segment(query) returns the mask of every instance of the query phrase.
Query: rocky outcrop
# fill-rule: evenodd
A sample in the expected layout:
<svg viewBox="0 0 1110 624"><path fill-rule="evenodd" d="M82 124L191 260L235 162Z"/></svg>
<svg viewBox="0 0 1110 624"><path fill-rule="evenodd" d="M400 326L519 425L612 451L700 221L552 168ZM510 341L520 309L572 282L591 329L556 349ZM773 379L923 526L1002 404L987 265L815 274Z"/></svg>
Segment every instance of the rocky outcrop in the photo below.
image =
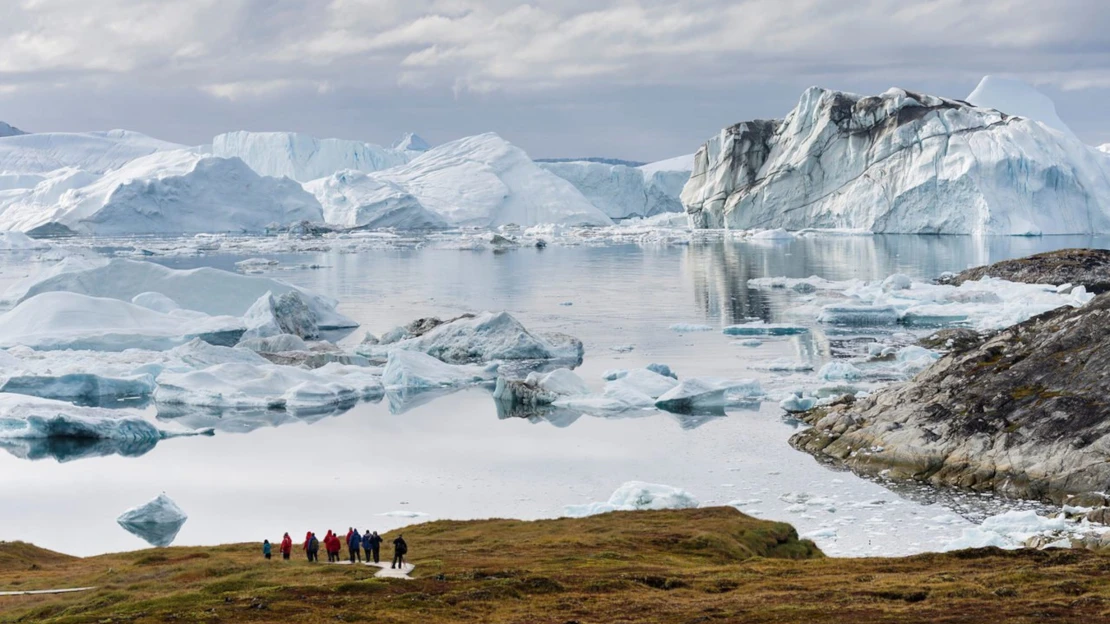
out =
<svg viewBox="0 0 1110 624"><path fill-rule="evenodd" d="M1110 368L1110 294L1101 295L1082 308L1061 308L999 332L979 345L954 350L910 382L887 388L854 403L816 410L804 416L815 427L795 435L790 442L797 448L840 462L860 473L981 490L993 490L1009 496L1061 501L1069 494L1110 491Z"/></svg>
<svg viewBox="0 0 1110 624"><path fill-rule="evenodd" d="M1110 250L1078 248L1054 251L1023 258L1002 261L988 266L975 267L954 275L949 274L940 278L937 282L959 286L967 281L976 281L988 276L1023 283L1084 286L1089 292L1100 294L1110 291Z"/></svg>
<svg viewBox="0 0 1110 624"><path fill-rule="evenodd" d="M1053 131L1040 123L960 101L893 88L878 96L864 96L811 87L785 119L748 121L724 129L697 152L691 176L680 197L694 228L846 228L892 233L1000 234L1084 234L1110 231L1110 173L1104 156L1075 139Z"/></svg>

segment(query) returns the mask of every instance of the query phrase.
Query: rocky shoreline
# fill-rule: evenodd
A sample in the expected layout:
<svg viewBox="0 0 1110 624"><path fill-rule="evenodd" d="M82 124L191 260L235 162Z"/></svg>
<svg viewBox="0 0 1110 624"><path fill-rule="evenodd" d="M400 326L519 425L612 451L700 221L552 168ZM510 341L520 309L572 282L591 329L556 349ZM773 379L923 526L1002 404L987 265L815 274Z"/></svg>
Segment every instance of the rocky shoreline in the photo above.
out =
<svg viewBox="0 0 1110 624"><path fill-rule="evenodd" d="M793 436L791 445L822 458L839 462L856 472L898 480L909 480L1061 503L1076 495L1108 504L1101 493L1110 490L1110 338L1110 294L1103 294L1081 308L1059 308L979 340L942 340L951 351L911 381L888 387L862 400L846 400L802 415L813 427ZM1088 287L1110 282L1110 251L1066 250L970 271L979 277L988 275L1041 283L1061 282Z"/></svg>

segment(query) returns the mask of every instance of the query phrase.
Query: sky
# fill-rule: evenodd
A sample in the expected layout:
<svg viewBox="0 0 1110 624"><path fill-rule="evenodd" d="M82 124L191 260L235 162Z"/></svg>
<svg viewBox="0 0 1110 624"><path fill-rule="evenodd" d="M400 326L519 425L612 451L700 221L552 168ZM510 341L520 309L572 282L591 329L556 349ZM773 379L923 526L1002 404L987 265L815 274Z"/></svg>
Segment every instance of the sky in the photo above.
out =
<svg viewBox="0 0 1110 624"><path fill-rule="evenodd" d="M806 87L814 85L862 93L878 93L895 86L956 98L965 97L985 73L1022 78L1055 99L1060 116L1088 144L1110 142L1110 13L1105 0L575 0L524 2L491 0L0 0L0 119L28 131L75 131L123 128L186 144L205 144L217 133L233 130L284 130L388 144L411 130L434 144L493 130L537 157L603 156L648 161L689 153L721 128L745 119L784 117Z"/></svg>

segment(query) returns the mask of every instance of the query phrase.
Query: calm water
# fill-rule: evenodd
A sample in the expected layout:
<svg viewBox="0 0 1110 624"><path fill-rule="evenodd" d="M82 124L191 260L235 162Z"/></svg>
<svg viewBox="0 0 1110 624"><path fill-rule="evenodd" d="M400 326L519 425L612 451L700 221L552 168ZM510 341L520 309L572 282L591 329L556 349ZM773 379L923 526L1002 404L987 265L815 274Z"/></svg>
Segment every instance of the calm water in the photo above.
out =
<svg viewBox="0 0 1110 624"><path fill-rule="evenodd" d="M118 513L165 491L191 516L175 542L181 545L250 541L351 527L382 531L418 520L387 514L420 512L431 518L547 517L561 514L564 505L603 500L624 481L640 480L682 487L707 502L747 501L745 512L793 523L802 532L822 530L817 542L830 554L902 554L938 548L970 524L950 511L971 504L960 498L935 503L927 489L910 499L848 473L830 470L786 444L797 426L773 403L715 418L690 420L651 411L615 419L565 413L551 419L500 418L488 390L477 388L402 404L384 401L310 419L284 418L285 424L211 437L169 440L138 458L110 456L59 463L52 459L28 461L0 452L0 539L20 539L78 555L146 547L114 523ZM902 237L812 238L774 244L712 241L659 248L632 246L526 248L503 253L417 249L268 256L282 263L267 273L341 300L340 310L363 324L341 343L351 347L367 331L380 333L418 317L506 309L533 330L568 332L584 341L587 357L577 372L598 390L604 370L667 363L681 376L758 377L769 387L789 385L790 377L751 370L758 362L784 358L822 363L830 357L829 341L817 325L809 335L768 340L757 349L738 348L719 332L679 334L667 329L674 322L724 326L751 316L775 321L789 300L745 287L748 278L772 276L879 279L896 272L922 278L1029 253L1071 246L1106 246L1108 241L1085 238ZM0 288L43 267L25 255L0 259ZM215 255L157 260L174 267L214 266L231 269L244 257ZM797 505L798 492L828 500L819 505Z"/></svg>

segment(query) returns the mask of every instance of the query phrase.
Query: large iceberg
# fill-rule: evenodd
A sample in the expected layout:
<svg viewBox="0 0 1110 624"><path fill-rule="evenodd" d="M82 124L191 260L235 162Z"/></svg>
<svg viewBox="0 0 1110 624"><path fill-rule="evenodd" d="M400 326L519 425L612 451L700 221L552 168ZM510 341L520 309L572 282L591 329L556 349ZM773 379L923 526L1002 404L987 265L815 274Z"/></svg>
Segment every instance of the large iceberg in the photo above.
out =
<svg viewBox="0 0 1110 624"><path fill-rule="evenodd" d="M748 121L724 129L697 152L693 174L682 192L682 200L693 226L704 228L844 228L893 233L998 234L1006 235L1110 233L1110 166L1095 150L1036 121L958 101L895 89L869 97L816 88L808 89L785 119Z"/></svg>
<svg viewBox="0 0 1110 624"><path fill-rule="evenodd" d="M1077 138L1070 128L1058 116L1054 102L1048 97L1020 79L989 75L982 78L976 87L964 100L977 107L994 109L1009 114L1028 118L1042 123L1072 138Z"/></svg>
<svg viewBox="0 0 1110 624"><path fill-rule="evenodd" d="M0 347L23 346L44 350L79 349L118 351L129 349L166 350L198 338L218 344L236 344L245 329L241 319L228 316L209 316L199 313L162 313L124 301L90 296L71 292L48 292L25 299L13 309L0 316Z"/></svg>
<svg viewBox="0 0 1110 624"><path fill-rule="evenodd" d="M118 525L156 547L166 547L172 544L178 533L188 517L173 500L163 493L154 499L140 506L132 508L126 511L117 518Z"/></svg>
<svg viewBox="0 0 1110 624"><path fill-rule="evenodd" d="M693 154L638 167L589 161L543 162L539 166L570 182L597 208L613 219L621 219L633 217L648 217L669 212L681 212L683 208L679 197L693 167Z"/></svg>
<svg viewBox="0 0 1110 624"><path fill-rule="evenodd" d="M352 170L344 170L327 177L305 183L304 188L313 194L322 206L325 221L329 224L344 228L360 228L435 229L447 227L447 222L440 216L426 209L414 195L395 183Z"/></svg>
<svg viewBox="0 0 1110 624"><path fill-rule="evenodd" d="M161 151L181 149L185 146L159 140L136 132L120 130L78 133L37 133L0 137L0 172L45 173L64 168L73 168L95 173L102 173L119 168L134 159Z"/></svg>
<svg viewBox="0 0 1110 624"><path fill-rule="evenodd" d="M217 135L212 142L212 152L215 156L239 158L260 175L276 177L287 177L300 182L305 182L328 176L343 170L373 172L405 164L422 150L393 149L358 141L338 139L320 139L292 132L256 132L238 131Z"/></svg>
<svg viewBox="0 0 1110 624"><path fill-rule="evenodd" d="M491 132L454 141L429 150L407 164L372 174L379 180L392 183L418 199L425 208L439 215L451 225L489 227L514 224L526 227L546 223L569 225L611 225L611 219L593 205L570 183L534 163L524 151Z"/></svg>
<svg viewBox="0 0 1110 624"><path fill-rule="evenodd" d="M0 228L26 231L48 224L57 224L76 232L101 235L218 232L262 232L272 223L286 224L303 221L320 222L324 218L319 202L294 181L260 176L238 158L218 158L185 150L159 151L133 160L93 181L82 171L60 179L56 175L19 194L8 193L0 198Z"/></svg>
<svg viewBox="0 0 1110 624"><path fill-rule="evenodd" d="M306 291L280 280L258 276L249 276L207 267L187 270L171 269L151 262L116 259L104 265L86 269L58 273L28 286L20 302L42 293L62 291L131 302L136 296L146 293L161 293L183 308L214 316L222 315L243 317L261 297L269 294L279 298L289 292L296 291L314 316L318 328L322 330L357 327L357 323L336 311L336 301Z"/></svg>

